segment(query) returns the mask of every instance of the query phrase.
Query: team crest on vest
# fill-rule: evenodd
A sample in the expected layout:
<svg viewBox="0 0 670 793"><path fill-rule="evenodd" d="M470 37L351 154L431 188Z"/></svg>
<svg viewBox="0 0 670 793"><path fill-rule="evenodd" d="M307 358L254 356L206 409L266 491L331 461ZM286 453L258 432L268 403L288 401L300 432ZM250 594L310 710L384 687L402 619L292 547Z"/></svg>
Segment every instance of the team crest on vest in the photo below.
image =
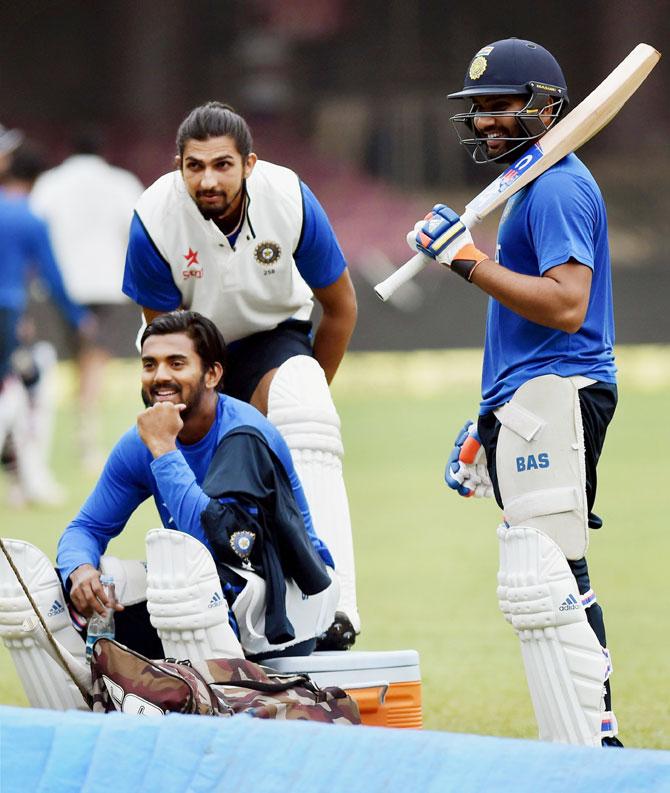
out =
<svg viewBox="0 0 670 793"><path fill-rule="evenodd" d="M203 274L203 269L198 260L198 251L193 251L191 247L189 246L188 252L182 256L186 261L186 266L182 271L182 275L185 281L190 277L201 278Z"/></svg>
<svg viewBox="0 0 670 793"><path fill-rule="evenodd" d="M257 262L265 268L265 274L273 273L275 271L273 266L279 259L281 255L281 248L278 243L271 241L264 241L257 245L255 249L254 254Z"/></svg>
<svg viewBox="0 0 670 793"><path fill-rule="evenodd" d="M242 561L242 566L248 569L252 569L249 557L253 549L256 537L256 533L248 530L241 530L233 533L229 539L229 543L232 550Z"/></svg>

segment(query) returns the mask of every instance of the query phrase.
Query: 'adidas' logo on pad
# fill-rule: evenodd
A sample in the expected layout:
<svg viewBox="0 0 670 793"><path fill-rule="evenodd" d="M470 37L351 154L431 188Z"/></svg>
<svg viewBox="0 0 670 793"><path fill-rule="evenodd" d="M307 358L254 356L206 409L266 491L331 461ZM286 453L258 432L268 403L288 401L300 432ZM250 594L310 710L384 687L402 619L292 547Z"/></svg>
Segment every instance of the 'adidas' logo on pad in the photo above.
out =
<svg viewBox="0 0 670 793"><path fill-rule="evenodd" d="M580 608L581 604L579 600L572 594L569 594L568 596L559 607L559 611L574 610Z"/></svg>
<svg viewBox="0 0 670 793"><path fill-rule="evenodd" d="M223 605L223 599L219 592L215 592L210 601L208 608L214 608Z"/></svg>
<svg viewBox="0 0 670 793"><path fill-rule="evenodd" d="M64 612L64 606L56 599L53 603L47 614L48 617L53 617L59 614Z"/></svg>

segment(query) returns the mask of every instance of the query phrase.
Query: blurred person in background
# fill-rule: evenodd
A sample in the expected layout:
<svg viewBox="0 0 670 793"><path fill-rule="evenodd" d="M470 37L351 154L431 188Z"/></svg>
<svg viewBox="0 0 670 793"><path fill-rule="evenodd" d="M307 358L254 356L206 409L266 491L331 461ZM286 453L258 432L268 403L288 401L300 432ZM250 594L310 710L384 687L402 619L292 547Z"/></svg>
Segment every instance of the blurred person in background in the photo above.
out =
<svg viewBox="0 0 670 793"><path fill-rule="evenodd" d="M260 160L253 151L252 135L245 119L221 102L209 102L190 111L177 132L176 170L161 177L147 189L136 206L130 233L123 287L125 293L141 306L147 323L160 314L181 307L196 310L215 322L229 347L229 364L224 385L224 393L253 404L273 422L285 437L304 488L316 530L332 551L340 583L341 599L336 620L319 645L319 649L347 649L361 628L356 598L352 531L341 461L343 453L339 419L328 388L345 353L356 322L356 299L346 262L326 214L313 193L291 169ZM323 315L313 336L311 316L315 296Z"/></svg>
<svg viewBox="0 0 670 793"><path fill-rule="evenodd" d="M506 521L497 529L500 551L498 596L502 612L519 635L530 694L543 741L621 747L611 703L609 677L612 670L601 607L592 588L586 557L590 529L600 529L603 521L593 513L597 484L596 468L617 401L612 285L605 204L593 176L575 154L569 154L508 200L501 218L494 258L479 250L457 213L440 203L406 236L409 245L440 262L489 296L479 417L461 430L447 468L447 484L463 496L494 495ZM470 61L462 89L448 98L466 101L469 109L451 117L463 145L476 163L509 163L511 178L542 152L534 144L567 113L568 89L562 70L552 54L534 42L511 37L482 47Z"/></svg>
<svg viewBox="0 0 670 793"><path fill-rule="evenodd" d="M0 181L6 173L8 167L11 160L11 153L20 145L24 138L23 134L20 130L14 129L8 129L0 123Z"/></svg>
<svg viewBox="0 0 670 793"><path fill-rule="evenodd" d="M100 153L102 143L99 131L91 128L80 131L73 141L73 154L58 166L42 174L36 182L31 194L31 206L47 223L57 259L69 294L96 316L98 332L94 338L76 338L76 353L79 373L78 436L82 460L86 470L97 471L104 459L100 447L100 399L104 383L104 370L110 355L108 344L114 337L114 326L124 318L119 314L119 306L127 302L121 290L125 252L128 240L128 230L134 205L143 190L143 185L132 173L108 164Z"/></svg>
<svg viewBox="0 0 670 793"><path fill-rule="evenodd" d="M32 319L25 315L19 321L16 334L18 345L11 356L12 370L24 388L20 389L21 417L17 418L15 426L11 427L1 451L0 460L8 478L7 503L14 507L21 507L29 500L56 504L61 502L63 493L48 468L51 456L56 400L56 375L57 353L55 346L49 341L39 338L36 326ZM26 446L26 434L29 438L28 445L33 458L42 461L36 468L42 471L41 478L48 485L40 487L37 498L29 496L30 488L22 487L19 466L27 457L25 451L21 452L20 445ZM24 431L20 426L24 416L27 423ZM17 453L17 441L20 447Z"/></svg>
<svg viewBox="0 0 670 793"><path fill-rule="evenodd" d="M33 373L28 375L29 366L16 355L20 347L19 332L28 297L30 276L38 276L67 321L83 336L94 332L95 319L71 299L66 290L52 250L46 225L29 209L28 196L36 178L44 170L45 161L39 149L29 142L24 142L11 153L0 186L0 310L0 449L4 448L10 434L12 438L16 467L16 488L12 496L14 502L53 503L61 500L62 494L50 471L44 454L48 447L35 438L35 430L50 424L32 415L29 397L23 382L27 376L33 386L39 373L40 362L33 361ZM38 402L43 409L53 411L53 403ZM21 372L14 371L14 363L18 363Z"/></svg>

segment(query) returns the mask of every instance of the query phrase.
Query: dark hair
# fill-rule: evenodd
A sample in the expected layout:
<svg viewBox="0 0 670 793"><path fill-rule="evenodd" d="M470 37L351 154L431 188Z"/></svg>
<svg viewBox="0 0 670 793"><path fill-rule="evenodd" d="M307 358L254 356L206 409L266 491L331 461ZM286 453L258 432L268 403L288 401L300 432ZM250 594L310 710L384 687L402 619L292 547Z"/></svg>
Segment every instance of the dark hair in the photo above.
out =
<svg viewBox="0 0 670 793"><path fill-rule="evenodd" d="M220 363L225 373L227 358L227 352L225 342L221 333L212 321L195 311L176 310L166 314L159 315L146 327L142 335L140 348L148 338L155 335L165 335L183 333L193 340L195 349L203 364L203 369L211 369L215 363ZM223 388L223 376L216 387L220 392Z"/></svg>
<svg viewBox="0 0 670 793"><path fill-rule="evenodd" d="M34 182L48 167L46 158L41 148L36 144L29 141L25 141L12 153L6 175L11 178L23 181Z"/></svg>
<svg viewBox="0 0 670 793"><path fill-rule="evenodd" d="M246 120L234 111L232 107L217 101L211 101L193 109L181 123L178 130L176 142L178 155L181 159L187 141L192 139L202 141L215 137L228 136L232 137L240 154L245 158L251 153L253 145L252 135Z"/></svg>

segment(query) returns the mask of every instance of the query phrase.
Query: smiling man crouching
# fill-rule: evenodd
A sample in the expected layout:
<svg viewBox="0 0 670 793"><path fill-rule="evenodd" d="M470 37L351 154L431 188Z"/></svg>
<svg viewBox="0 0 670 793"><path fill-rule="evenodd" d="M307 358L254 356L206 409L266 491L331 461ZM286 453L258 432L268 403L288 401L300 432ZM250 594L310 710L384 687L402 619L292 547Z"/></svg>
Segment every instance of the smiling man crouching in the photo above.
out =
<svg viewBox="0 0 670 793"><path fill-rule="evenodd" d="M153 497L163 526L192 536L212 551L229 609L229 622L247 656L259 658L286 652L292 655L308 654L314 648L316 636L332 621L338 594L328 569L333 567L332 556L314 531L307 503L288 448L278 431L255 407L221 393L225 368L226 351L222 336L210 320L193 311L175 311L156 318L145 330L141 340L142 370L142 395L146 406L136 423L116 444L91 495L59 540L57 565L74 608L85 616L104 611L105 595L100 580L99 564L110 540L122 532L135 509L149 497ZM265 582L264 640L248 651L233 606L248 583L249 575L261 577ZM145 602L116 612L117 639L148 655L162 654L155 631L148 621ZM297 613L287 613L286 582L291 578L305 596L317 595L324 600L319 619L305 635L305 620L299 612L301 599L294 602ZM241 577L235 567L245 570Z"/></svg>

